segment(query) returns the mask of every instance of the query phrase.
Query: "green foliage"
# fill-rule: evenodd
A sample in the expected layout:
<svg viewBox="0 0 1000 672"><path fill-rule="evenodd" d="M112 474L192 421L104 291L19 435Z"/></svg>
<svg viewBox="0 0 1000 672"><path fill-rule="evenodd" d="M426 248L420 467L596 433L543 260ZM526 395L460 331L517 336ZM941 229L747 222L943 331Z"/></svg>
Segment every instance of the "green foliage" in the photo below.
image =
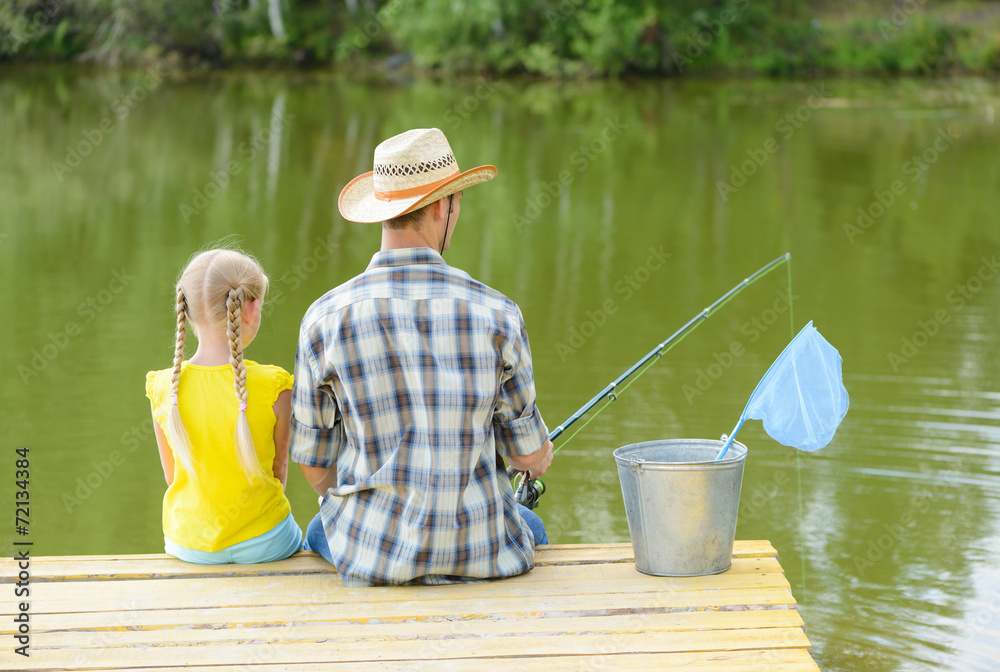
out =
<svg viewBox="0 0 1000 672"><path fill-rule="evenodd" d="M28 59L41 58L62 59L71 57L82 50L85 45L81 40L75 21L69 16L65 4L49 0L42 2L31 0L10 0L0 4L0 59L17 58Z"/></svg>
<svg viewBox="0 0 1000 672"><path fill-rule="evenodd" d="M219 35L223 57L227 59L237 58L244 56L251 59L258 58L267 51L267 38L271 37L266 12L266 7L260 3L256 8L243 7L233 1L218 5Z"/></svg>
<svg viewBox="0 0 1000 672"><path fill-rule="evenodd" d="M582 32L572 42L572 53L595 71L616 75L627 69L646 71L655 70L658 59L658 51L652 39L658 23L655 8L649 3L615 2L615 0L602 0L590 3L590 7L579 10L579 24Z"/></svg>
<svg viewBox="0 0 1000 672"><path fill-rule="evenodd" d="M158 0L144 0L139 2L123 3L118 11L125 8L129 15L129 27L141 35L142 41L152 43L166 50L176 51L184 55L202 55L213 60L218 58L220 50L220 31L216 13L211 3L200 0L172 0L165 2Z"/></svg>
<svg viewBox="0 0 1000 672"><path fill-rule="evenodd" d="M921 15L915 15L899 25L883 19L872 21L855 23L847 29L847 38L839 41L832 60L840 71L857 73L880 73L918 75L941 74L961 65L958 55L958 43L970 32L965 27L940 23ZM983 53L978 59L985 61Z"/></svg>
<svg viewBox="0 0 1000 672"><path fill-rule="evenodd" d="M0 4L0 59L80 58L113 64L175 54L184 63L234 64L239 63L317 64L341 62L368 64L404 51L414 56L418 66L443 72L485 71L556 76L683 75L693 73L760 73L778 76L799 76L821 72L853 74L936 74L960 69L987 72L1000 71L1000 29L971 19L959 20L961 12L932 14L927 4L912 11L872 4L869 17L849 19L827 26L818 15L835 7L813 0L677 0L669 3L647 0L279 0L285 38L278 36L265 0L10 0ZM865 5L855 4L851 11L864 11Z"/></svg>
<svg viewBox="0 0 1000 672"><path fill-rule="evenodd" d="M499 0L485 0L465 5L448 0L412 0L401 4L399 11L393 14L386 26L400 45L413 53L421 63L449 70L469 69L481 64L491 65L508 60L510 54L526 46L523 40L525 26L511 27L505 19L522 13L526 4L520 0L503 3ZM532 24L530 12L526 12L525 23Z"/></svg>

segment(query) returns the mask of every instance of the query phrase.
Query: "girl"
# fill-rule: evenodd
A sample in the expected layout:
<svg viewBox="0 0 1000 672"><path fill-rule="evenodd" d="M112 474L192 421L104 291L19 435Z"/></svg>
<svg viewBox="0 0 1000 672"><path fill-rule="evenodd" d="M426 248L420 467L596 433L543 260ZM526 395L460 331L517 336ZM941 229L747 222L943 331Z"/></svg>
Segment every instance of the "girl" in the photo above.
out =
<svg viewBox="0 0 1000 672"><path fill-rule="evenodd" d="M185 561L204 564L267 562L284 558L301 549L303 537L284 494L288 463L292 376L280 367L263 365L243 358L243 349L254 339L260 326L262 302L269 281L255 260L229 249L212 249L193 256L176 285L177 325L173 368L148 373L146 384L162 466L168 487L162 504L165 552ZM198 337L198 349L188 362L183 360L187 322Z"/></svg>

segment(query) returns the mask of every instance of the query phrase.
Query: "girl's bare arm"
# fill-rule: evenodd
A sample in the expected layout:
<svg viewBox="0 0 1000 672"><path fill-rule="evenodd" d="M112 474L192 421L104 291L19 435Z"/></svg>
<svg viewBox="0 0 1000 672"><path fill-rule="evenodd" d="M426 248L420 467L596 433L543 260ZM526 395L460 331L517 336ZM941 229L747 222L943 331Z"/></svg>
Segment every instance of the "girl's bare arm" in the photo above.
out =
<svg viewBox="0 0 1000 672"><path fill-rule="evenodd" d="M288 467L292 390L283 390L272 407L276 418L274 433L275 456L272 468L275 477L279 479L283 487L286 486Z"/></svg>
<svg viewBox="0 0 1000 672"><path fill-rule="evenodd" d="M171 485L174 477L174 461L173 454L163 430L159 423L154 416L153 425L162 467L167 485Z"/></svg>

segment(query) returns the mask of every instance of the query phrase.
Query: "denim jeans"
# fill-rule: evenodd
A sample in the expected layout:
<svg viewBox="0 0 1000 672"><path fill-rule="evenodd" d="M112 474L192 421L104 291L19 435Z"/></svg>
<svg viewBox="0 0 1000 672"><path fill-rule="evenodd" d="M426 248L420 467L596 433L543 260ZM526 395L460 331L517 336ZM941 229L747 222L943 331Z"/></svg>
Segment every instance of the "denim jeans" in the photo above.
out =
<svg viewBox="0 0 1000 672"><path fill-rule="evenodd" d="M539 545L548 544L548 540L543 521L538 514L518 503L518 509L521 516L527 526L531 529L536 547Z"/></svg>
<svg viewBox="0 0 1000 672"><path fill-rule="evenodd" d="M290 513L283 521L267 532L221 550L210 552L182 547L165 538L165 552L186 562L201 564L227 564L232 563L249 564L270 562L286 558L302 548L303 535L292 514Z"/></svg>
<svg viewBox="0 0 1000 672"><path fill-rule="evenodd" d="M321 514L317 513L307 526L304 543L304 550L310 550L315 552L322 556L327 562L334 564L321 518Z"/></svg>
<svg viewBox="0 0 1000 672"><path fill-rule="evenodd" d="M332 554L331 554L320 514L317 513L308 525L305 536L304 550L311 550L319 554L330 563L333 564ZM536 514L519 503L518 509L524 522L531 529L535 542L535 546L549 543L542 519Z"/></svg>

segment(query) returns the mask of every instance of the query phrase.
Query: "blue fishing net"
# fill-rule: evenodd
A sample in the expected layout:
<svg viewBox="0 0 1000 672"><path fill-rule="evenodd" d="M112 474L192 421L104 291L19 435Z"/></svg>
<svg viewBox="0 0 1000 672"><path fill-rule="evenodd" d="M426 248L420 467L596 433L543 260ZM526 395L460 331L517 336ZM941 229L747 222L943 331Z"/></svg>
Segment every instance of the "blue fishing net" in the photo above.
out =
<svg viewBox="0 0 1000 672"><path fill-rule="evenodd" d="M805 451L814 451L825 447L833 438L849 407L849 397L842 380L842 359L839 353L819 332L810 321L777 358L756 388L744 412L744 417L762 420L766 433L781 444Z"/></svg>
<svg viewBox="0 0 1000 672"><path fill-rule="evenodd" d="M810 321L786 347L761 379L751 396L738 423L716 459L722 459L739 429L748 418L762 420L765 431L779 443L805 451L813 451L823 448L831 441L849 406L849 397L842 380L842 359L839 353L818 331Z"/></svg>

